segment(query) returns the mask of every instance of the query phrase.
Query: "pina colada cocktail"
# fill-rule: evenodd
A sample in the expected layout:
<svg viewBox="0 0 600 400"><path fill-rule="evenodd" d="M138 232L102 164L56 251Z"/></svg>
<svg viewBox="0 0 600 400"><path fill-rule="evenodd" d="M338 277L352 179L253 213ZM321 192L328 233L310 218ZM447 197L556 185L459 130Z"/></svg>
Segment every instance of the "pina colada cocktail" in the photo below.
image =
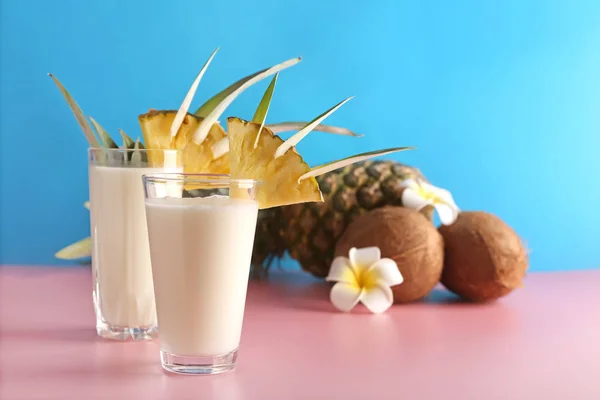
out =
<svg viewBox="0 0 600 400"><path fill-rule="evenodd" d="M190 373L219 373L234 367L241 334L252 251L258 211L258 204L254 197L257 183L253 181L231 180L226 176L213 176L177 174L159 174L145 177L146 193L146 209L159 328L162 364L165 369L175 372ZM192 191L198 197L185 197L191 193L180 189L180 195L176 196L175 189L186 186L202 187Z"/></svg>
<svg viewBox="0 0 600 400"><path fill-rule="evenodd" d="M96 326L99 335L106 338L122 340L129 339L149 339L157 335L157 325L149 246L144 201L144 193L141 181L144 173L177 172L182 170L180 156L177 151L152 150L135 150L135 157L133 150L115 149L89 149L89 170L90 212L92 246L92 265L94 284L93 295L97 321Z"/></svg>

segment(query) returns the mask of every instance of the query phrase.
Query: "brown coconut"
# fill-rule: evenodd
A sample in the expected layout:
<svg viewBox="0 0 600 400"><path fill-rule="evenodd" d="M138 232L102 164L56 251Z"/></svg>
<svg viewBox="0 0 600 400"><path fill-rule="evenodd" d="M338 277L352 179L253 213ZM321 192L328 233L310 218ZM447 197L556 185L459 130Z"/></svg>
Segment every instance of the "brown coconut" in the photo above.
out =
<svg viewBox="0 0 600 400"><path fill-rule="evenodd" d="M438 228L445 242L445 255L444 268L441 281L446 288L467 300L478 302L482 302L494 300L506 295L522 285L522 280L528 267L528 257L527 252L520 239L513 229L498 217L489 213L473 211L461 213L453 224Z"/></svg>
<svg viewBox="0 0 600 400"><path fill-rule="evenodd" d="M353 247L360 248L374 246L380 247L382 257L394 259L405 281L401 284L391 287L395 303L406 303L418 300L426 296L439 281L443 266L443 239L431 221L421 213L412 209L398 206L389 206L373 210L354 219L337 242L335 255L348 257L349 250Z"/></svg>

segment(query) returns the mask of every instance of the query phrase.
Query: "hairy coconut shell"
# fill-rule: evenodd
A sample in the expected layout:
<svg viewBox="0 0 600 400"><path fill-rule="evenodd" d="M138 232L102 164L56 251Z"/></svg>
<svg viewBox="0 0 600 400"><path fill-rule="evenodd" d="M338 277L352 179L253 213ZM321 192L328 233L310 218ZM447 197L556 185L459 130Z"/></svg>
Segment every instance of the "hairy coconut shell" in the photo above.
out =
<svg viewBox="0 0 600 400"><path fill-rule="evenodd" d="M412 209L398 206L389 206L373 210L354 219L337 242L335 255L348 257L348 253L351 247L361 248L372 246L380 247L382 257L393 259L397 264L400 271L404 278L404 282L391 288L394 294L394 303L406 303L418 300L426 296L439 281L443 266L443 240L434 225L421 213Z"/></svg>
<svg viewBox="0 0 600 400"><path fill-rule="evenodd" d="M522 285L522 280L528 267L528 255L519 237L512 228L499 218L489 213L475 211L460 213L457 219L452 225L442 226L438 229L444 238L445 248L445 256L444 269L441 281L446 288L467 300L479 302L494 300L506 295Z"/></svg>

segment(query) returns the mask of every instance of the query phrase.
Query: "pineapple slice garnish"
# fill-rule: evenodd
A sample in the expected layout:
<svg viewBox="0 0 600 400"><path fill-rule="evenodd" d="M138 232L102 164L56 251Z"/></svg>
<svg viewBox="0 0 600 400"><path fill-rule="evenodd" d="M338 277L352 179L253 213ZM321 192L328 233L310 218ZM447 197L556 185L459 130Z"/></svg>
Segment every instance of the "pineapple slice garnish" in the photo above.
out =
<svg viewBox="0 0 600 400"><path fill-rule="evenodd" d="M230 168L230 174L232 178L243 179L252 178L260 181L261 187L256 194L259 208L263 209L291 204L309 202L323 202L323 197L316 180L312 177L301 180L302 176L310 173L310 168L293 147L325 119L353 97L348 98L309 122L292 137L285 141L264 126L272 98L278 74L274 76L261 101L251 122L234 117L227 119L229 136ZM234 188L230 193L230 197L238 197L244 195L244 191Z"/></svg>
<svg viewBox="0 0 600 400"><path fill-rule="evenodd" d="M230 169L230 158L229 153L218 154L213 152L212 147L223 139L226 139L226 134L222 127L217 123L213 123L207 136L199 145L190 139L183 149L183 160L185 172L198 173L228 174Z"/></svg>
<svg viewBox="0 0 600 400"><path fill-rule="evenodd" d="M314 129L321 126L321 122L354 97L347 98L304 125L296 134L284 141L265 125L267 115L277 77L276 75L267 89L251 122L235 117L228 118L227 122L230 159L230 177L237 179L254 179L259 181L261 186L255 195L260 209L310 202L322 202L323 198L316 177L333 169L337 169L361 160L408 149L406 147L389 149L361 154L327 164L311 169L297 152L295 146ZM230 191L230 197L248 198L247 191L232 187ZM224 139L214 147L226 151ZM353 134L348 130L338 133ZM222 103L216 109L224 110ZM223 103L227 103L226 98Z"/></svg>
<svg viewBox="0 0 600 400"><path fill-rule="evenodd" d="M170 129L178 114L175 110L158 111L152 110L148 113L138 116L146 148L157 149L174 149L183 150L183 162L185 172L194 173L212 173L225 174L229 173L229 156L227 152L216 157L211 150L212 146L227 136L218 122L212 125L204 141L198 145L192 142L193 135L202 122L202 118L189 113L185 114L176 135L173 139L170 134ZM156 158L161 155L154 153L149 153Z"/></svg>
<svg viewBox="0 0 600 400"><path fill-rule="evenodd" d="M151 109L146 113L138 116L138 119L146 147L153 149L183 149L192 136L194 131L200 125L201 119L191 114L186 114L182 120L176 136L172 139L170 133L170 129L177 115L177 110L157 110Z"/></svg>
<svg viewBox="0 0 600 400"><path fill-rule="evenodd" d="M236 96L264 78L277 73L298 63L301 58L294 58L255 73L239 80L207 101L195 114L187 113L201 79L216 53L218 48L211 55L195 79L187 93L178 111L158 111L152 110L148 113L138 116L146 147L156 149L176 149L183 150L183 157L184 171L190 173L201 173L228 174L230 170L229 164L228 141L225 132L217 120L219 116L227 106ZM152 157L161 157L158 153Z"/></svg>
<svg viewBox="0 0 600 400"><path fill-rule="evenodd" d="M300 177L310 172L310 168L296 151L292 149L279 158L275 158L275 153L279 147L285 143L282 139L264 126L255 149L254 144L261 125L230 116L227 120L231 172L231 178L244 179L255 179L260 181L261 185L257 193L257 200L261 209L303 202L323 202L323 197L315 178L305 179L298 183Z"/></svg>
<svg viewBox="0 0 600 400"><path fill-rule="evenodd" d="M346 99L312 121L285 142L264 125L258 137L259 130L261 123L245 121L236 117L231 117L227 119L231 172L232 178L241 179L254 179L260 181L261 185L256 194L260 209L309 202L323 202L323 197L315 178L326 173L366 159L412 149L411 147L399 147L363 153L311 168L306 164L294 146L324 119L350 99ZM244 197L244 191L229 192L231 197ZM254 148L255 138L259 137L258 146Z"/></svg>

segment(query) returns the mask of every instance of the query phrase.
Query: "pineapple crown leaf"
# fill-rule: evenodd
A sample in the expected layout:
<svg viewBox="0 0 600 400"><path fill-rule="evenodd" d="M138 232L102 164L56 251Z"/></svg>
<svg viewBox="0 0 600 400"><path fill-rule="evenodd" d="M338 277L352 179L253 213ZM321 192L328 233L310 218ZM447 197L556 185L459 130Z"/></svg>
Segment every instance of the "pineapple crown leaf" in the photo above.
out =
<svg viewBox="0 0 600 400"><path fill-rule="evenodd" d="M188 111L196 91L202 78L206 71L219 49L218 46L213 52L204 65L196 77L186 95L174 119L170 129L170 133L171 139L175 137Z"/></svg>
<svg viewBox="0 0 600 400"><path fill-rule="evenodd" d="M213 160L218 158L229 152L229 138L230 137L226 136L211 146L211 151L213 155Z"/></svg>
<svg viewBox="0 0 600 400"><path fill-rule="evenodd" d="M311 168L311 170L298 178L298 183L305 179L316 177L337 169L372 158L389 154L396 152L410 150L414 149L414 147L399 147L395 148L392 148L375 151L367 152L348 157L340 160L324 164Z"/></svg>
<svg viewBox="0 0 600 400"><path fill-rule="evenodd" d="M141 152L138 150L142 150L146 147L141 143L139 136L135 142L134 146L134 150L131 155L131 163L135 165L140 164L147 161L147 155L145 152Z"/></svg>
<svg viewBox="0 0 600 400"><path fill-rule="evenodd" d="M235 82L226 88L222 91L216 94L199 107L194 114L199 117L206 118L226 97L235 91L247 81L252 79L262 73L269 69L265 69L254 73ZM301 61L301 56L296 58L286 62L296 61L291 65L293 65Z"/></svg>
<svg viewBox="0 0 600 400"><path fill-rule="evenodd" d="M51 77L61 92L75 116L76 119L84 133L91 147L101 147L98 141L84 115L81 109L75 101L70 94L62 84L55 76L49 73L49 77Z"/></svg>
<svg viewBox="0 0 600 400"><path fill-rule="evenodd" d="M139 137L137 137L134 145L134 149L138 150L142 149L146 149L145 148Z"/></svg>
<svg viewBox="0 0 600 400"><path fill-rule="evenodd" d="M294 131L298 130L302 128L308 124L308 122L280 122L282 123L266 124L265 126L270 129L273 133L277 134L285 132ZM342 127L327 125L323 124L319 124L312 130L316 131L340 135L350 136L357 137L362 137L365 135L356 133L346 128Z"/></svg>
<svg viewBox="0 0 600 400"><path fill-rule="evenodd" d="M266 119L270 106L275 86L278 78L279 72L277 72L272 79L263 96L256 110L252 120L254 122L260 124L259 130L258 130L254 144L254 148L257 148L261 132L265 124Z"/></svg>
<svg viewBox="0 0 600 400"><path fill-rule="evenodd" d="M282 156L291 148L295 146L307 135L326 118L333 113L343 105L355 96L352 96L347 98L328 110L323 113L314 119L305 126L299 131L279 146L275 152L274 158L276 159Z"/></svg>
<svg viewBox="0 0 600 400"><path fill-rule="evenodd" d="M92 117L90 116L89 118L100 139L102 146L102 147L109 148L118 148L118 146L103 127Z"/></svg>
<svg viewBox="0 0 600 400"><path fill-rule="evenodd" d="M123 148L126 149L133 149L135 145L134 141L127 135L123 129L119 129L119 132L123 140Z"/></svg>
<svg viewBox="0 0 600 400"><path fill-rule="evenodd" d="M201 144L205 139L208 134L211 127L218 119L225 110L233 101L238 95L257 82L282 70L290 67L301 61L301 58L297 57L258 72L240 80L229 87L217 95L218 96L225 92L224 98L219 98L219 102L214 106L210 112L202 121L193 134L193 141L197 144ZM210 102L215 98L214 98L208 101Z"/></svg>
<svg viewBox="0 0 600 400"><path fill-rule="evenodd" d="M313 130L330 133L357 137L361 137L365 135L355 133L345 128L320 124ZM290 122L292 123L272 124L263 125L275 133L279 133L298 129L307 124L306 122ZM213 159L216 159L229 152L229 137L226 136L210 147L213 154ZM286 127L278 130L276 126L286 124ZM274 125L276 128L272 129Z"/></svg>
<svg viewBox="0 0 600 400"><path fill-rule="evenodd" d="M67 260L73 260L91 256L91 237L87 237L64 248L55 253L55 257L60 259Z"/></svg>

